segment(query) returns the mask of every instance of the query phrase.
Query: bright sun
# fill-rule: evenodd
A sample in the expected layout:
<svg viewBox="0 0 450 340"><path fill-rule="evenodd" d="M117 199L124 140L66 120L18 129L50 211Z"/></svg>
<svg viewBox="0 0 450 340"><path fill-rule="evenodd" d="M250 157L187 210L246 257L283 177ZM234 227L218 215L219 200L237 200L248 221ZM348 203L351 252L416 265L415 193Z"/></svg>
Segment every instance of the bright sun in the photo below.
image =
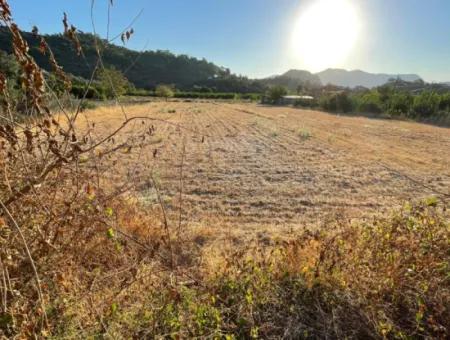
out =
<svg viewBox="0 0 450 340"><path fill-rule="evenodd" d="M312 5L301 14L296 25L293 35L292 47L296 57L300 59L304 67L312 71L320 71L326 68L339 66L349 55L358 37L359 31L359 22L357 13L351 3L347 0L315 0Z"/></svg>

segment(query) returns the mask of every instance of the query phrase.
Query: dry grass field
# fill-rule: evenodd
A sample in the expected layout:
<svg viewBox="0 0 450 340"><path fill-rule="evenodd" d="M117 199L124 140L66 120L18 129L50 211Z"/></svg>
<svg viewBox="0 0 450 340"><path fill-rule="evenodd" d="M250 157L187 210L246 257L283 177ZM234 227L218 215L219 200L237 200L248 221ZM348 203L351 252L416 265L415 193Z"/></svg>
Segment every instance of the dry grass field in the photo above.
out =
<svg viewBox="0 0 450 340"><path fill-rule="evenodd" d="M115 165L105 176L117 182L140 181L134 197L150 206L159 204L151 185L144 180L150 173L156 178L171 222L177 225L182 205L182 225L201 226L229 229L265 238L265 232L285 232L299 227L323 224L337 216L353 219L367 218L372 215L389 211L407 201L434 195L443 198L450 193L450 130L417 123L333 115L321 112L283 107L268 107L256 104L213 102L155 102L124 107L128 116L141 116L164 120L154 122L156 132L148 146L138 151L122 152L113 159ZM121 124L124 112L118 107L102 107L85 113L101 133L109 132ZM134 130L141 122L137 121L123 136L132 135Z"/></svg>
<svg viewBox="0 0 450 340"><path fill-rule="evenodd" d="M0 338L32 338L41 333L42 338L110 338L293 339L448 338L450 314L449 255L450 129L408 122L333 115L322 112L238 102L154 101L140 104L106 105L80 113L71 136L64 130L71 121L65 111L41 122L22 141L24 168L20 157L12 159L5 170L4 195L13 197L9 208L18 218L0 219L1 268L0 303ZM32 164L38 175L16 195L8 186L12 178L18 187L22 185ZM17 141L3 129L3 136L12 146L8 150L15 151ZM12 222L23 241L5 227Z"/></svg>

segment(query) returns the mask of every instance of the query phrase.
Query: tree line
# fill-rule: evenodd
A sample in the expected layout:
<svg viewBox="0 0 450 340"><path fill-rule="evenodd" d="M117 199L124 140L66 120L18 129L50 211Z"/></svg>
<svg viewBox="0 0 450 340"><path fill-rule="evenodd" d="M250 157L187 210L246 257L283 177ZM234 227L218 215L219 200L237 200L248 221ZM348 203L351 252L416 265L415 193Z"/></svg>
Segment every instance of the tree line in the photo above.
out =
<svg viewBox="0 0 450 340"><path fill-rule="evenodd" d="M168 51L159 50L138 52L111 43L104 39L89 33L78 33L77 36L83 49L83 57L79 59L72 43L63 34L43 35L52 50L58 63L67 73L80 78L89 79L93 72L97 59L96 47L101 49L104 66L109 69L114 69L121 72L135 88L153 90L160 84L170 84L183 91L195 91L194 87L208 87L214 92L254 93L264 91L264 84L257 80L253 80L243 76L232 74L230 70L216 65L204 59L199 59L184 55L176 55ZM24 39L28 44L30 48L29 52L39 66L48 72L52 72L52 67L45 55L40 54L40 41L34 33L21 32ZM4 27L0 27L0 49L9 54L12 54L11 39L11 33Z"/></svg>

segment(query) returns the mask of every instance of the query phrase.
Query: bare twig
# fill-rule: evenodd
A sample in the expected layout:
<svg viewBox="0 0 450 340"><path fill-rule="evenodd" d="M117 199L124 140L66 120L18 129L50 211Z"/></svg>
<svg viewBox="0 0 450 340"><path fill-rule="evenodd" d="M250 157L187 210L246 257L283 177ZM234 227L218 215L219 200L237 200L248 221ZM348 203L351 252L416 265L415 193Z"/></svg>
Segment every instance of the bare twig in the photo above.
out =
<svg viewBox="0 0 450 340"><path fill-rule="evenodd" d="M183 199L183 170L186 152L186 143L185 139L183 139L182 152L180 165L179 182L179 210L178 231L178 237L180 236L182 220Z"/></svg>
<svg viewBox="0 0 450 340"><path fill-rule="evenodd" d="M152 174L151 177L155 190L158 200L160 206L163 214L163 219L164 229L166 233L166 240L169 250L170 254L170 258L171 268L175 267L174 266L174 261L172 243L170 230L167 216L165 207L156 181L153 176Z"/></svg>
<svg viewBox="0 0 450 340"><path fill-rule="evenodd" d="M2 208L4 213L7 215L9 219L13 224L19 234L21 238L34 274L36 283L36 287L38 294L41 306L42 312L46 326L48 325L48 322L44 300L38 272L27 242L23 233L16 221L2 201L0 199L0 204Z"/></svg>

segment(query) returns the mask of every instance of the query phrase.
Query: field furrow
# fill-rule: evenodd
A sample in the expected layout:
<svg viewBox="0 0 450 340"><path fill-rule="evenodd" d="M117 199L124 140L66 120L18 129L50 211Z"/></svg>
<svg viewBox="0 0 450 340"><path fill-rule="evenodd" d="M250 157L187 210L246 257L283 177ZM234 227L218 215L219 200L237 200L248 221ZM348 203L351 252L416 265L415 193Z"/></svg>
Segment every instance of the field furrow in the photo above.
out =
<svg viewBox="0 0 450 340"><path fill-rule="evenodd" d="M175 220L181 206L184 223L217 226L224 225L251 230L268 228L299 227L318 224L329 216L337 214L358 219L388 210L409 200L433 195L450 194L450 130L414 123L332 115L325 113L281 107L267 107L254 104L242 104L195 102L157 102L128 108L130 115L143 115L169 121L170 124L158 122L155 143L145 148L142 155L133 154L126 159L139 163L143 158L140 174L153 174L157 179L169 216ZM105 132L121 120L119 110L109 108L91 119L102 121L108 116ZM149 204L157 205L150 183L138 195ZM155 148L159 150L156 157L152 158Z"/></svg>

